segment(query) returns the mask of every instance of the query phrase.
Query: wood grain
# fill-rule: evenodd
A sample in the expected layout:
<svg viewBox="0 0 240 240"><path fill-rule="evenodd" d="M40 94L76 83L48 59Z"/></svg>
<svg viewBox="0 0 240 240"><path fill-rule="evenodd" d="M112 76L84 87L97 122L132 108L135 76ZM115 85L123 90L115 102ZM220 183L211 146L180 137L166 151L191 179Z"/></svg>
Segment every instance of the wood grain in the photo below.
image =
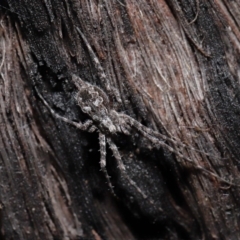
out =
<svg viewBox="0 0 240 240"><path fill-rule="evenodd" d="M236 1L214 0L179 0L153 0L149 1L125 0L104 1L84 0L20 0L6 0L1 3L0 23L0 171L1 235L2 239L147 239L239 239L239 161L240 147L239 94L240 4ZM108 150L107 166L117 197L112 196L99 165L100 158L97 134L82 132L53 117L34 91L34 85L38 86L44 97L58 114L76 121L85 121L88 117L82 113L74 99L74 86L70 80L71 73L77 74L85 81L104 89L104 84L101 80L86 46L77 32L76 26L83 32L99 60L112 86L119 90L122 100L121 105L112 99L112 107L134 118L146 126L155 130L176 141L166 143L191 160L193 164L163 148L159 150L137 133L131 137L116 135L116 142L129 175L147 195L147 200L140 196L121 174L114 159ZM219 178L198 169L198 165L217 175ZM233 183L227 185L221 179Z"/></svg>

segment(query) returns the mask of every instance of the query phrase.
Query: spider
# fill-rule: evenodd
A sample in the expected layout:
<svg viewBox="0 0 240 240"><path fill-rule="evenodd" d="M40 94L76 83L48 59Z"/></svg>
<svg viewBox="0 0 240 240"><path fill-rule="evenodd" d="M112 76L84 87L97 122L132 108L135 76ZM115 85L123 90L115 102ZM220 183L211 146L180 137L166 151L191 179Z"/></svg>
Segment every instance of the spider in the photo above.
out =
<svg viewBox="0 0 240 240"><path fill-rule="evenodd" d="M83 112L89 116L89 120L83 123L70 120L60 115L53 110L48 103L40 93L35 84L35 89L37 94L44 104L49 110L53 116L65 122L70 124L83 131L92 132L97 131L99 135L100 155L100 166L105 176L111 191L115 195L111 181L106 168L106 145L108 144L117 163L119 169L132 186L146 199L146 195L128 175L117 147L113 139L114 136L120 133L127 135L131 134L132 130L135 130L152 143L155 148L164 148L190 163L194 165L198 169L215 177L226 183L231 184L216 174L206 169L187 157L183 155L180 151L176 150L166 143L166 141L170 142L176 146L180 146L194 151L203 152L186 145L179 140L172 138L166 136L145 126L136 120L126 114L117 112L113 107L112 109L108 96L116 99L118 103L121 103L121 98L117 89L113 88L108 80L98 59L83 33L76 27L77 31L83 40L92 58L94 65L97 70L100 81L103 83L106 93L100 88L82 80L79 76L72 74L72 81L77 89L77 93L75 97L77 103ZM205 155L213 157L210 154L204 153Z"/></svg>
<svg viewBox="0 0 240 240"><path fill-rule="evenodd" d="M163 147L183 159L194 164L199 169L204 171L217 178L220 178L222 181L227 182L216 174L202 167L168 145L165 141L170 141L173 143L177 143L185 147L189 147L184 144L180 143L173 139L169 138L164 135L145 126L131 117L123 113L119 113L110 107L110 103L107 95L98 87L84 81L79 77L73 73L72 80L77 89L77 93L75 98L78 105L84 113L88 115L90 119L83 123L70 120L60 115L54 111L40 93L36 87L35 87L37 94L47 108L48 108L52 115L61 120L74 126L82 131L93 132L97 131L99 135L100 155L100 166L105 176L111 191L115 195L111 181L106 168L106 145L108 144L117 162L118 167L120 171L129 182L146 200L147 196L128 175L117 147L113 140L113 136L122 133L126 135L130 135L133 129L137 130L143 137L147 139L157 148Z"/></svg>
<svg viewBox="0 0 240 240"><path fill-rule="evenodd" d="M101 169L104 173L111 191L115 195L111 181L106 169L106 142L109 146L117 163L119 169L124 175L128 180L137 190L144 198L147 198L146 193L145 195L133 180L129 178L124 165L120 154L117 147L112 138L115 134L122 133L129 136L133 127L137 129L141 132L143 136L147 136L154 144L158 144L160 142L156 137L148 135L151 130L145 127L129 116L122 113L119 113L114 110L110 108L110 103L107 95L98 87L90 84L84 81L78 76L73 74L72 76L72 80L77 89L77 93L75 97L77 103L83 112L89 116L91 120L87 120L86 122L82 123L73 121L60 115L53 110L38 90L36 86L35 89L37 94L47 108L48 108L52 115L61 120L72 125L81 130L91 132L97 131L99 134L100 156L100 165ZM166 144L162 142L163 146Z"/></svg>

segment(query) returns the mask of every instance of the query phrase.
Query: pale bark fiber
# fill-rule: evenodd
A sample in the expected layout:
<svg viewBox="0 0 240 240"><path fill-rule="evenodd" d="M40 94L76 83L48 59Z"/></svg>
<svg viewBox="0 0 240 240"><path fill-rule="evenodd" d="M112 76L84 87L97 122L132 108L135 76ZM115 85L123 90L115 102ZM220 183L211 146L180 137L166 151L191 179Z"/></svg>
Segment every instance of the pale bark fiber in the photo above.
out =
<svg viewBox="0 0 240 240"><path fill-rule="evenodd" d="M240 106L239 70L240 60L240 2L224 0L36 0L1 0L0 23L0 173L1 239L25 240L30 239L72 239L240 239L239 203L240 195L239 166L240 144ZM84 121L90 118L76 105L75 94L76 89L71 81L71 74L76 74L86 81L104 90L105 86L101 79L85 43L78 33L76 27L82 31L100 62L111 86L119 90L122 100L121 105L112 100L112 108L134 118L144 125L176 140L165 142L176 150L174 154L166 147L158 149L135 129L130 137L120 133L113 137L119 150L129 178L124 177L107 145L107 168L116 196L112 194L99 164L100 159L98 134L83 132L54 117L36 94L35 85L49 104L58 114L74 121ZM148 198L143 198L128 179L132 179Z"/></svg>

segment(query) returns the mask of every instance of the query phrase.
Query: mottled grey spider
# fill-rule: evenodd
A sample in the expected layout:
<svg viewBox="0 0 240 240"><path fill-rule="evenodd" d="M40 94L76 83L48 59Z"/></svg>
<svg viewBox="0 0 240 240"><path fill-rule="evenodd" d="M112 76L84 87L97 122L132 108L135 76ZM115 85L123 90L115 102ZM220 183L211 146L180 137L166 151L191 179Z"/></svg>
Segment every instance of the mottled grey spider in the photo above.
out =
<svg viewBox="0 0 240 240"><path fill-rule="evenodd" d="M85 37L78 27L76 28L88 49L98 74L98 76L105 89L106 93L100 88L82 80L81 78L74 74L72 76L72 80L77 89L76 101L81 110L89 116L89 120L83 123L79 122L75 122L64 117L55 112L40 93L36 87L35 88L38 95L45 105L55 117L65 122L70 124L83 131L93 132L95 131L99 132L100 155L100 166L106 177L109 187L114 194L112 183L106 169L106 142L109 146L117 163L119 169L132 186L134 186L139 193L145 198L147 197L132 179L130 179L127 173L120 154L116 145L113 140L113 137L119 133L122 133L126 135L130 135L133 129L139 132L144 138L149 140L155 148L164 148L192 164L198 169L203 171L219 179L223 182L230 183L216 174L204 168L189 158L185 157L184 155L167 144L166 141L170 142L176 146L187 148L194 151L199 151L182 143L180 141L166 136L143 125L139 122L126 114L117 112L111 105L108 96L114 96L117 102L121 103L121 98L118 90L112 87L96 55ZM205 153L204 153L206 155L210 155Z"/></svg>
<svg viewBox="0 0 240 240"><path fill-rule="evenodd" d="M139 122L131 117L123 113L119 113L113 109L111 109L108 97L100 88L84 81L79 77L75 75L72 75L72 79L77 89L77 93L75 97L77 103L80 107L82 111L88 115L90 119L83 123L79 122L75 122L64 117L55 112L39 92L37 88L36 89L38 95L45 105L55 117L64 121L65 122L70 124L83 131L93 132L95 131L99 132L100 155L100 166L105 175L109 186L114 195L113 187L106 169L106 144L107 142L117 162L118 167L121 172L128 180L131 185L135 187L138 192L145 198L147 197L132 179L130 179L127 173L120 154L116 145L113 140L113 136L119 133L122 133L129 136L133 129L137 130L142 136L150 141L157 148L163 147L183 159L194 164L196 168L204 171L226 182L217 175L205 169L168 145L165 141L169 141L176 144L189 148L188 146L168 137L143 125Z"/></svg>

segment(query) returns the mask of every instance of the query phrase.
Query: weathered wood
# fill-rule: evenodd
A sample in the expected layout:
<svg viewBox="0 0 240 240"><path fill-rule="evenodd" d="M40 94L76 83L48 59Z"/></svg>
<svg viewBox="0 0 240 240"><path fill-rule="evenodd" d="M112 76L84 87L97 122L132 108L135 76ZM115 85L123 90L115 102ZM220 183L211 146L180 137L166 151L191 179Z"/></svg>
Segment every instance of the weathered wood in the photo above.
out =
<svg viewBox="0 0 240 240"><path fill-rule="evenodd" d="M240 19L239 15L240 5L239 1L211 0L180 0L158 1L116 0L112 1L60 0L8 0L1 2L0 23L0 122L0 169L1 237L7 239L205 239L240 239L239 222L239 169L240 139L239 103L240 99L239 79ZM165 147L158 149L136 130L131 137L118 133L114 138L129 176L148 197L144 198L121 172L110 150L107 151L107 168L116 196L111 195L104 174L100 171L98 134L81 131L52 116L35 91L35 85L49 104L58 114L75 121L86 121L88 116L82 113L75 100L76 89L71 81L71 74L77 74L85 81L97 86L105 91L116 111L123 112L148 127L168 137L167 145L173 147L178 154L172 153ZM78 32L76 26L82 31L100 62L111 86L119 90L123 103L118 103L108 91L95 65L89 50Z"/></svg>

